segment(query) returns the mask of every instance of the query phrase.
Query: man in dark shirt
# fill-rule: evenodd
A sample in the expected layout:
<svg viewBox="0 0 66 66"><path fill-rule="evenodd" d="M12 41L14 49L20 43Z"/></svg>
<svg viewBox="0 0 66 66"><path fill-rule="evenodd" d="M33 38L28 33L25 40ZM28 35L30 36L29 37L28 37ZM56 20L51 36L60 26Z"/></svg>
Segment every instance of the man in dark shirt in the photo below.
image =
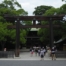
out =
<svg viewBox="0 0 66 66"><path fill-rule="evenodd" d="M55 54L56 50L55 47L52 47L51 51L52 59L52 60L56 60L56 55Z"/></svg>

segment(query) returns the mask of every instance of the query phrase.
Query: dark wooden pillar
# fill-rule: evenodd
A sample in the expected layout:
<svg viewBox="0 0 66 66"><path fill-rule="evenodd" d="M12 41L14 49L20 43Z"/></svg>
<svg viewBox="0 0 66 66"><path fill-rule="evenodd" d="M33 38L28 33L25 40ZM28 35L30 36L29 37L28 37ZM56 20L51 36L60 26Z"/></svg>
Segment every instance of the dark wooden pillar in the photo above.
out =
<svg viewBox="0 0 66 66"><path fill-rule="evenodd" d="M54 42L53 39L54 41L53 34L53 27L52 18L50 18L49 24L50 36L50 47L51 49L54 44Z"/></svg>
<svg viewBox="0 0 66 66"><path fill-rule="evenodd" d="M33 21L33 25L36 25L36 21L34 17Z"/></svg>
<svg viewBox="0 0 66 66"><path fill-rule="evenodd" d="M16 48L15 52L15 56L18 57L19 57L19 51L20 39L20 23L19 19L17 19L16 26L16 45L15 50Z"/></svg>

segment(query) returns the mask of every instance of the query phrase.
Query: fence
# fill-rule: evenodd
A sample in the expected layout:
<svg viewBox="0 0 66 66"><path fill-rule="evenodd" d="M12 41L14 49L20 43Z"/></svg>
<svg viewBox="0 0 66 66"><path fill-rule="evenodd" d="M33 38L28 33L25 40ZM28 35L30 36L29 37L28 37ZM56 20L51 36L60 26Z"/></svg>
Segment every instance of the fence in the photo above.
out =
<svg viewBox="0 0 66 66"><path fill-rule="evenodd" d="M66 51L57 51L56 53L56 57L59 57L64 58L62 57L66 58Z"/></svg>
<svg viewBox="0 0 66 66"><path fill-rule="evenodd" d="M14 58L14 51L0 51L0 58Z"/></svg>

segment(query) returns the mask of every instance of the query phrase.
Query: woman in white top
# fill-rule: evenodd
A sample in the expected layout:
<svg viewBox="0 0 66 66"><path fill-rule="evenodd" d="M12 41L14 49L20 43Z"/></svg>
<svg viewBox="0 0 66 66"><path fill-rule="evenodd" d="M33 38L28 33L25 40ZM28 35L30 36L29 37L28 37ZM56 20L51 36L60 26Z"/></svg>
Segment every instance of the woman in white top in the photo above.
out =
<svg viewBox="0 0 66 66"><path fill-rule="evenodd" d="M44 57L44 51L45 50L41 49L40 54L41 60L45 60L43 59Z"/></svg>

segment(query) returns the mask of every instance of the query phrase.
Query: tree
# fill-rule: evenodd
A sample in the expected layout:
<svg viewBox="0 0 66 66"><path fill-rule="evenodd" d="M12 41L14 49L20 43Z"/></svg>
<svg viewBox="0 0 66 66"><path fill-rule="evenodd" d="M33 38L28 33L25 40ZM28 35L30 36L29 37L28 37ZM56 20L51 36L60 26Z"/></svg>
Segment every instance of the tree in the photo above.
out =
<svg viewBox="0 0 66 66"><path fill-rule="evenodd" d="M65 22L62 18L63 21L61 21L62 28L63 36L61 37L65 38L66 36L66 20ZM63 4L60 8L60 9L59 13L62 14L66 14L66 4Z"/></svg>
<svg viewBox="0 0 66 66"><path fill-rule="evenodd" d="M8 23L4 23L0 22L0 43L2 47L2 51L6 43L7 39L6 37L8 36L8 32L7 25L10 25Z"/></svg>
<svg viewBox="0 0 66 66"><path fill-rule="evenodd" d="M66 4L64 4L59 8L59 12L57 13L62 14L66 14Z"/></svg>
<svg viewBox="0 0 66 66"><path fill-rule="evenodd" d="M50 37L49 31L49 28L45 28L43 29L41 28L38 32L39 37L40 35L40 40L43 42L45 42L45 40L48 45ZM61 37L62 39L62 36L63 32L60 32L63 30L58 28L56 29L57 28L53 28L54 32L53 30L54 40L56 41L60 39ZM44 13L44 16L48 16L55 15L59 14L59 9L61 8L52 8L48 10ZM54 26L55 24L59 24L59 26L61 22L59 21L55 21L57 20L53 21ZM50 23L46 21L42 21L42 25L45 25ZM58 38L57 39L57 37L58 37Z"/></svg>
<svg viewBox="0 0 66 66"><path fill-rule="evenodd" d="M59 10L59 8L54 8L54 7L50 9L45 12L44 16L56 15L58 14Z"/></svg>
<svg viewBox="0 0 66 66"><path fill-rule="evenodd" d="M21 5L15 0L4 0L2 3L3 6L4 4L5 8L12 9L16 9L16 7L17 5L17 8L21 8Z"/></svg>
<svg viewBox="0 0 66 66"><path fill-rule="evenodd" d="M18 16L24 15L28 15L28 14L21 6L16 0L4 0L4 2L3 0L1 4L0 2L0 18L1 16L0 21L3 22L5 21L3 17L3 16L7 14L11 16L12 15L20 15ZM17 8L16 9L16 7L17 7Z"/></svg>
<svg viewBox="0 0 66 66"><path fill-rule="evenodd" d="M1 38L0 41L2 45L5 45L6 43L9 43L9 44L12 43L12 44L15 44L16 41L15 41L16 40L15 38L16 38L16 30L15 29L9 29L7 28L8 25L13 25L13 23L15 23L15 21L6 21L3 16L4 16L4 14L8 14L8 15L13 16L13 15L17 15L17 16L24 16L24 15L28 15L28 14L21 6L16 0L4 0L2 3L0 3L0 37ZM20 29L20 42L21 44L25 44L26 43L26 39L25 38L27 34L27 32L29 29ZM30 20L29 23L25 22L25 24L30 24L31 22ZM14 7L17 6L18 8ZM5 42L7 42L5 43ZM11 22L11 23L10 22ZM4 42L4 43L3 43ZM9 43L10 42L10 43ZM4 46L3 47L4 47Z"/></svg>
<svg viewBox="0 0 66 66"><path fill-rule="evenodd" d="M38 6L36 7L34 12L32 13L35 15L43 15L48 9L52 8L52 6L48 6L42 5L40 6Z"/></svg>
<svg viewBox="0 0 66 66"><path fill-rule="evenodd" d="M65 2L66 2L66 0L61 0Z"/></svg>

